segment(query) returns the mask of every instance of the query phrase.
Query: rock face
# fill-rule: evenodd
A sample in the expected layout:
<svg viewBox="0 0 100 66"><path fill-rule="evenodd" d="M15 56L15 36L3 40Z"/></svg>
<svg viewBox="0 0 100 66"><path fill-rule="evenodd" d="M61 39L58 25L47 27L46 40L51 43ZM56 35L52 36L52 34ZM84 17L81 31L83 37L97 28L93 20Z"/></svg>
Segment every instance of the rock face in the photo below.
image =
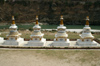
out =
<svg viewBox="0 0 100 66"><path fill-rule="evenodd" d="M61 13L64 17L64 23L65 25L68 24L66 25L71 24L83 24L84 22L85 21L81 19L86 17L85 16L89 15L91 19L90 24L96 25L100 24L100 1L98 0L87 0L89 1L81 0L82 1L78 0L53 0L55 1L51 0L32 0L34 1L30 0L24 0L12 2L8 0L8 1L4 3L2 2L0 2L0 22L10 22L10 18L12 14L15 16L16 20L16 22L32 22L36 20L32 18L36 18L34 16L38 14L40 18L39 17L39 21L44 22L46 22L50 24L58 24L60 14L61 16Z"/></svg>

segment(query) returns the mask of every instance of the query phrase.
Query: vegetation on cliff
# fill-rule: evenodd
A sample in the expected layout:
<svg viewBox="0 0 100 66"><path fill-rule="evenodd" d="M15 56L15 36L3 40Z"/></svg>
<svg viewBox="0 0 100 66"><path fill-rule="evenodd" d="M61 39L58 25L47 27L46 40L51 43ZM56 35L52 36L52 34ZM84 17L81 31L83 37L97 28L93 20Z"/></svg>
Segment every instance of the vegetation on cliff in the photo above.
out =
<svg viewBox="0 0 100 66"><path fill-rule="evenodd" d="M39 21L45 23L47 23L51 25L52 24L58 24L60 20L59 17L60 19L60 15L63 15L64 17L64 24L69 25L80 25L85 24L85 18L87 15L90 16L90 24L93 25L100 25L100 1L98 0L87 0L89 1L83 0L19 0L21 1L17 0L15 0L13 3L11 0L3 1L5 0L0 0L0 22L9 22L7 23L11 22L11 16L14 15L16 19L16 22L24 23L33 22L35 21L35 16L38 15L39 15Z"/></svg>

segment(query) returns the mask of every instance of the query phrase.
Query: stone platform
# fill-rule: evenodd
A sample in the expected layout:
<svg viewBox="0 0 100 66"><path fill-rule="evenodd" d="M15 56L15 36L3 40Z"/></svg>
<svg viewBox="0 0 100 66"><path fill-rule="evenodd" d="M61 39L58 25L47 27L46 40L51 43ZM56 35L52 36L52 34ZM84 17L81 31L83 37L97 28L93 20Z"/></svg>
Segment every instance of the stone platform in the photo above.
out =
<svg viewBox="0 0 100 66"><path fill-rule="evenodd" d="M25 44L22 46L30 46L28 47L32 46L37 47L41 47L45 46L46 40L47 39L42 38L41 41L36 40L38 41L31 40L29 41Z"/></svg>
<svg viewBox="0 0 100 66"><path fill-rule="evenodd" d="M24 43L24 39L23 38L19 38L16 40L5 40L3 44L2 42L2 45L6 45L9 46L7 45L12 46L19 46L19 45Z"/></svg>
<svg viewBox="0 0 100 66"><path fill-rule="evenodd" d="M40 43L39 42L37 43L37 42L34 42L34 43L32 42L32 43L30 42L30 44L29 44L29 41L24 41L24 42L22 42L22 43L18 44L18 42L14 41L11 42L10 41L6 41L5 39L3 43L0 43L1 46L3 46L3 45L6 46L7 45L7 46L20 46L20 47L29 47L32 46L32 47L52 47L53 41L47 41L45 43L42 43L42 42ZM83 44L80 44L80 45L77 44L76 41L70 41L70 44L68 44L65 46L65 44L61 43L61 45L58 46L56 45L54 47L100 47L100 44L95 41L93 42L97 43L97 45L95 46L95 45L92 45L92 46L91 45L90 46L88 46L88 44L85 44L85 46ZM5 41L7 43L8 42L8 44L4 44ZM17 44L16 43L17 43ZM39 43L39 44L38 43ZM27 45L28 44L28 45Z"/></svg>
<svg viewBox="0 0 100 66"><path fill-rule="evenodd" d="M98 46L98 43L95 41L89 42L91 41L83 41L83 42L79 39L77 39L76 46L89 47L93 47Z"/></svg>

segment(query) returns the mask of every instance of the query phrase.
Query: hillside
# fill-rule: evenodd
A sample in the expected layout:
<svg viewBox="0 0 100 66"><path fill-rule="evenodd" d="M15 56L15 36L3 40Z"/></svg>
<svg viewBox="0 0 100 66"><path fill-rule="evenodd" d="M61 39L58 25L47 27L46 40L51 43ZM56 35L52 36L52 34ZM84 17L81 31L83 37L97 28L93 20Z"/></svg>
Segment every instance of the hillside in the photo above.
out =
<svg viewBox="0 0 100 66"><path fill-rule="evenodd" d="M9 23L10 21L11 23L11 16L14 15L16 19L16 22L20 23L24 23L33 22L35 21L35 16L38 15L39 15L39 20L40 22L49 23L50 25L53 24L58 24L60 19L59 20L61 14L62 15L64 16L64 23L67 25L71 24L72 25L80 25L85 23L85 18L87 15L90 16L90 24L93 25L100 25L100 1L98 0L87 0L89 1L85 0L27 0L29 1L25 0L17 1L15 0L13 3L11 0L7 0L5 3L3 0L0 0L0 23L5 22Z"/></svg>

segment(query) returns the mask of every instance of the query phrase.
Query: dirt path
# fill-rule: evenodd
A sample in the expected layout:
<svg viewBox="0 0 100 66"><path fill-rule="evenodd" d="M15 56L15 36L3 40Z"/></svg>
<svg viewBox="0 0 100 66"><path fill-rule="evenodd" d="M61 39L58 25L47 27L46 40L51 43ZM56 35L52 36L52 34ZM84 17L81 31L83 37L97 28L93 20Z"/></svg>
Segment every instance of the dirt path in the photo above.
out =
<svg viewBox="0 0 100 66"><path fill-rule="evenodd" d="M94 50L96 51L92 50L72 50L74 51L70 50L8 50L0 49L0 66L99 66L100 64L100 50Z"/></svg>

